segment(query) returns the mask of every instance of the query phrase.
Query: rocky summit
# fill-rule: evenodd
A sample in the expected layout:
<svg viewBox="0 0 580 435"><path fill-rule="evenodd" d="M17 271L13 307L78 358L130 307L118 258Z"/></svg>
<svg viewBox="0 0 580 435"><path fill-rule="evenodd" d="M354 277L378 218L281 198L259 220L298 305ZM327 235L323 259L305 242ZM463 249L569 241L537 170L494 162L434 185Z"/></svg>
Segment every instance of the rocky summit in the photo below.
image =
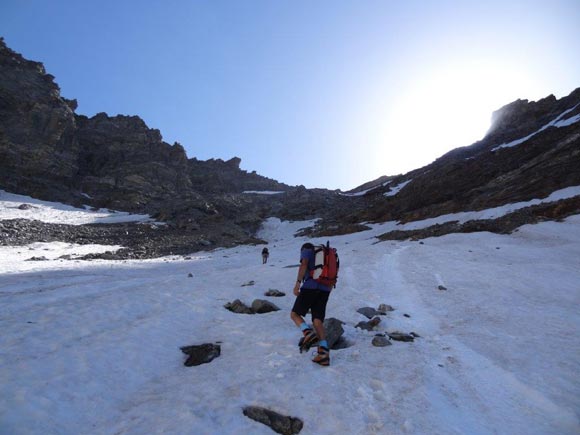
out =
<svg viewBox="0 0 580 435"><path fill-rule="evenodd" d="M15 245L43 239L92 243L104 240L121 242L127 248L116 254L123 258L144 258L246 243L262 243L254 237L263 220L270 216L289 220L320 219L313 227L302 230L301 235L328 236L364 230L368 222L398 221L404 223L457 212L489 209L506 204L546 197L557 190L580 184L580 88L560 100L550 96L536 102L519 100L506 105L492 115L493 125L481 141L449 152L430 164L405 174L381 177L348 192L292 186L240 169L240 158L203 160L188 157L180 143L164 143L160 130L149 128L139 116L97 114L91 118L75 113L77 101L63 98L53 76L47 73L41 63L25 59L0 40L0 189L41 199L71 204L149 214L166 225L152 229L134 224L60 226L20 220L5 222L0 228L0 243ZM519 212L517 222L521 225L543 219L557 219L580 212L577 199L569 198L545 211ZM497 228L497 232L513 230L514 219L504 225L505 219L466 228ZM465 231L465 225L447 225L445 232ZM397 233L394 238L422 236ZM427 236L440 235L437 230L423 232ZM260 191L278 192L270 195L251 193Z"/></svg>

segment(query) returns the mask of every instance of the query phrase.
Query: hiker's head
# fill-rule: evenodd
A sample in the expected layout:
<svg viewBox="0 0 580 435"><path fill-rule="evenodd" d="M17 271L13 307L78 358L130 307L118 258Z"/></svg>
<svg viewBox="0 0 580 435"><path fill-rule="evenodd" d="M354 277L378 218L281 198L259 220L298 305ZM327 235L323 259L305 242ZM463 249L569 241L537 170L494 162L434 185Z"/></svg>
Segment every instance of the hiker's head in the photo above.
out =
<svg viewBox="0 0 580 435"><path fill-rule="evenodd" d="M301 250L301 251L307 249L312 250L314 249L314 245L311 243L306 243L302 245Z"/></svg>

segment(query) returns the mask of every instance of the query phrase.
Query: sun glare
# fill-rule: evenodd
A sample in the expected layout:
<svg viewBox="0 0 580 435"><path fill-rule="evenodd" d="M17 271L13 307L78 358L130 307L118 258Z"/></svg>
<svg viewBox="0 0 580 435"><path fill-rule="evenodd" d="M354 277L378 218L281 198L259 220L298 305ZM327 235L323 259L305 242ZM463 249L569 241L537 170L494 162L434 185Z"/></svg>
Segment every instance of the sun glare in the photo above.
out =
<svg viewBox="0 0 580 435"><path fill-rule="evenodd" d="M396 158L400 169L389 174L404 172L426 165L446 152L458 147L469 145L483 138L490 125L492 112L518 98L525 98L534 87L530 77L506 66L500 66L484 62L444 67L412 82L408 89L400 92L398 101L390 105L387 116L383 120L380 149L387 154L384 159L393 162Z"/></svg>

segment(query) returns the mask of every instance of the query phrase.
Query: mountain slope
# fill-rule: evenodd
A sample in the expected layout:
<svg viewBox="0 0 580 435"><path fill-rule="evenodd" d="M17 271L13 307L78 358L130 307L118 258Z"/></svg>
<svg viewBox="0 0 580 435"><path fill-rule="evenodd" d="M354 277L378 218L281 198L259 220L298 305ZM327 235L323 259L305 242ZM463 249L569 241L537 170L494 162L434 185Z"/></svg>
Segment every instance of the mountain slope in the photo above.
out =
<svg viewBox="0 0 580 435"><path fill-rule="evenodd" d="M409 242L373 243L373 236L385 230L381 224L366 232L333 238L343 261L338 285L330 297L328 315L342 320L349 347L332 351L330 368L313 365L308 354L299 354L296 345L300 333L287 316L293 302L290 291L296 276L297 251L305 240L292 235L308 222L285 223L268 219L259 235L271 244L269 264L261 265L260 248L245 246L198 255L143 261L116 262L112 261L74 262L55 259L80 248L61 244L32 244L29 248L0 247L1 294L6 315L0 319L0 381L0 432L13 434L78 433L138 433L271 434L272 430L242 415L243 407L257 404L304 421L303 435L391 433L429 434L577 434L580 384L577 374L579 280L580 218L572 217L562 223L548 222L524 227L512 236L482 233L427 239L424 244ZM260 315L234 314L223 307L237 298L248 304L262 298L270 287L287 292L285 297L268 298L282 310ZM186 368L180 346L219 342L222 354L210 363ZM362 307L376 307L384 303L394 307L373 332L354 327L366 318L356 311ZM376 333L415 332L421 336L411 343L393 341L389 347L375 347L371 343ZM31 262L24 259L41 253L54 260ZM252 279L254 286L241 286Z"/></svg>
<svg viewBox="0 0 580 435"><path fill-rule="evenodd" d="M479 210L545 197L561 189L580 185L580 88L560 100L551 96L536 102L518 100L493 113L494 124L483 140L472 145L451 151L425 167L397 176L385 176L365 184L347 194L329 190L294 187L240 169L240 159L200 161L194 158L188 159L182 145L164 143L160 132L150 128L137 116L110 116L100 113L91 118L75 114L76 102L62 98L58 87L40 63L28 61L0 41L0 187L10 192L73 204L150 214L169 225L174 234L161 240L174 240L180 231L189 238L194 231L193 243L226 246L252 240L263 219L270 216L293 220L320 218L319 222L302 234L329 236L363 230L366 222L412 221L465 211ZM565 199L566 214L579 212L575 200ZM181 252L181 248L169 244L163 252ZM545 218L556 219L561 215L551 212ZM278 194L255 194L262 191Z"/></svg>

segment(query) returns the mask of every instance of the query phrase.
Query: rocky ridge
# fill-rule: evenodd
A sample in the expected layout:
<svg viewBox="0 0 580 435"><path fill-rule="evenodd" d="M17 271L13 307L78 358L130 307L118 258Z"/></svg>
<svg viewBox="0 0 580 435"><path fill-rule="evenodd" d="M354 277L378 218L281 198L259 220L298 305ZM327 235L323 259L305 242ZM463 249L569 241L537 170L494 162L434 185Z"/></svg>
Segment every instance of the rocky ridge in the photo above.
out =
<svg viewBox="0 0 580 435"><path fill-rule="evenodd" d="M30 242L32 226L37 240L58 240L90 243L109 241L128 247L116 254L117 258L142 258L244 243L262 243L253 237L264 218L274 216L288 220L319 219L318 224L300 233L307 236L330 236L366 230L365 223L394 220L403 223L461 211L486 209L510 203L545 197L556 190L580 184L580 88L560 100L551 95L537 102L518 100L493 113L493 125L483 139L470 146L455 149L426 166L402 175L383 177L366 183L348 194L324 189L307 189L302 186L291 186L240 169L240 158L203 160L188 158L181 144L166 144L158 130L150 128L137 116L98 114L90 118L75 113L77 102L62 97L58 86L40 63L28 60L13 51L0 38L0 188L41 199L148 214L167 224L152 229L139 224L62 226L17 220L3 223L0 229L0 244L22 244ZM511 231L513 225L499 220L475 225L446 225L446 231L463 231L467 228L496 228L500 231ZM577 202L571 199L548 215L553 219L580 212ZM536 221L537 213L520 213L517 220L520 224ZM257 195L246 191L279 191L277 195ZM421 234L441 234L439 230Z"/></svg>

